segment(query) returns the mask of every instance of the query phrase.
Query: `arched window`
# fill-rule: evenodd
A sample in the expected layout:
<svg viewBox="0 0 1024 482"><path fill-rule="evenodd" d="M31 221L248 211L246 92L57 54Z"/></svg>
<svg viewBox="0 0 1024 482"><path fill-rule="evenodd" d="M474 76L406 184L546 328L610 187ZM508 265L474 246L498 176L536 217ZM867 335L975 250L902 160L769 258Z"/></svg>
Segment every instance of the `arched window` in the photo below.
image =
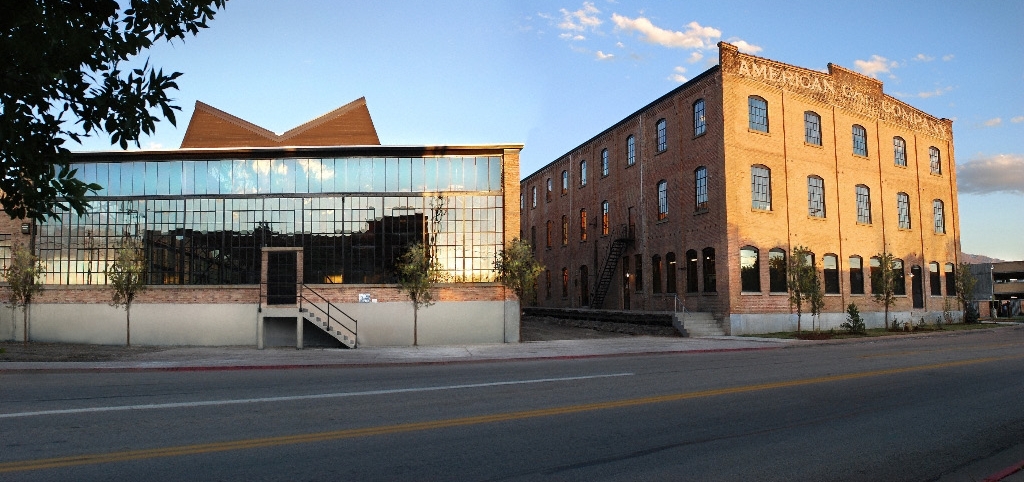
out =
<svg viewBox="0 0 1024 482"><path fill-rule="evenodd" d="M580 209L580 241L582 242L587 240L587 216L586 209Z"/></svg>
<svg viewBox="0 0 1024 482"><path fill-rule="evenodd" d="M606 176L609 175L609 156L608 149L603 149L601 152L601 168L602 176Z"/></svg>
<svg viewBox="0 0 1024 482"><path fill-rule="evenodd" d="M587 164L585 159L580 162L580 186L586 186L587 182Z"/></svg>
<svg viewBox="0 0 1024 482"><path fill-rule="evenodd" d="M666 293L676 293L676 257L674 252L670 252L665 255L666 269Z"/></svg>
<svg viewBox="0 0 1024 482"><path fill-rule="evenodd" d="M905 270L903 260L899 259L893 259L893 270L894 274L893 279L893 295L906 295Z"/></svg>
<svg viewBox="0 0 1024 482"><path fill-rule="evenodd" d="M812 111L807 111L804 113L805 121L805 142L811 145L822 146L821 123L821 119L819 115Z"/></svg>
<svg viewBox="0 0 1024 482"><path fill-rule="evenodd" d="M740 249L740 266L741 288L742 292L760 292L760 275L758 250L754 247L750 246L746 246Z"/></svg>
<svg viewBox="0 0 1024 482"><path fill-rule="evenodd" d="M749 125L749 129L766 133L769 132L768 115L768 105L766 100L758 96L750 96L748 99Z"/></svg>
<svg viewBox="0 0 1024 482"><path fill-rule="evenodd" d="M661 119L656 122L657 142L657 148L658 152L662 152L667 150L667 123L666 119Z"/></svg>
<svg viewBox="0 0 1024 482"><path fill-rule="evenodd" d="M929 274L930 294L933 296L942 296L941 281L941 276L939 270L939 265L936 261L929 263Z"/></svg>
<svg viewBox="0 0 1024 482"><path fill-rule="evenodd" d="M862 257L854 255L849 258L850 293L860 295L864 294L864 275L862 261Z"/></svg>
<svg viewBox="0 0 1024 482"><path fill-rule="evenodd" d="M787 281L787 273L786 254L784 250L779 248L774 248L769 251L769 290L773 293L783 293L788 292Z"/></svg>
<svg viewBox="0 0 1024 482"><path fill-rule="evenodd" d="M752 194L752 205L753 209L771 211L771 176L770 171L766 166L760 165L751 166Z"/></svg>
<svg viewBox="0 0 1024 482"><path fill-rule="evenodd" d="M568 193L569 181L568 172L565 170L563 170L561 176L562 183L561 188L561 194L564 195Z"/></svg>
<svg viewBox="0 0 1024 482"><path fill-rule="evenodd" d="M631 166L635 164L635 139L633 135L627 136L626 145L626 151L627 166Z"/></svg>
<svg viewBox="0 0 1024 482"><path fill-rule="evenodd" d="M657 183L658 211L657 219L661 220L667 217L668 210L667 181L662 180Z"/></svg>
<svg viewBox="0 0 1024 482"><path fill-rule="evenodd" d="M662 288L662 284L661 280L662 276L662 258L658 255L654 255L651 260L652 266L652 293L661 293Z"/></svg>
<svg viewBox="0 0 1024 482"><path fill-rule="evenodd" d="M906 141L901 137L897 136L893 138L894 154L894 164L898 166L907 167L906 146Z"/></svg>
<svg viewBox="0 0 1024 482"><path fill-rule="evenodd" d="M869 271L871 293L874 294L880 293L881 289L879 285L879 275L875 273L879 273L881 268L881 263L879 257L872 257L869 259L869 263L870 273Z"/></svg>
<svg viewBox="0 0 1024 482"><path fill-rule="evenodd" d="M546 247L551 249L552 245L552 239L553 223L549 219L546 223Z"/></svg>
<svg viewBox="0 0 1024 482"><path fill-rule="evenodd" d="M553 182L551 178L546 179L546 201L550 202L552 200L553 186Z"/></svg>
<svg viewBox="0 0 1024 482"><path fill-rule="evenodd" d="M854 124L852 127L852 138L853 154L861 156L868 156L867 137L866 129L863 126Z"/></svg>
<svg viewBox="0 0 1024 482"><path fill-rule="evenodd" d="M532 189L532 202L531 206L532 208L536 208L538 200L537 190L537 186L533 186Z"/></svg>
<svg viewBox="0 0 1024 482"><path fill-rule="evenodd" d="M569 294L569 272L567 268L563 267L562 270L562 298L568 298Z"/></svg>
<svg viewBox="0 0 1024 482"><path fill-rule="evenodd" d="M911 229L910 206L908 193L900 192L897 195L897 203L898 225L898 229Z"/></svg>
<svg viewBox="0 0 1024 482"><path fill-rule="evenodd" d="M693 105L694 137L700 136L706 132L705 105L705 104L703 99L696 100Z"/></svg>
<svg viewBox="0 0 1024 482"><path fill-rule="evenodd" d="M824 187L824 182L822 178L815 175L807 177L808 193L808 214L812 217L825 218Z"/></svg>
<svg viewBox="0 0 1024 482"><path fill-rule="evenodd" d="M715 248L707 247L702 250L703 264L703 274L704 292L716 292L716 278L715 255Z"/></svg>
<svg viewBox="0 0 1024 482"><path fill-rule="evenodd" d="M589 291L589 278L588 267L585 265L581 265L579 269L579 280L580 286L581 306L590 306Z"/></svg>
<svg viewBox="0 0 1024 482"><path fill-rule="evenodd" d="M610 206L608 201L603 201L601 209L602 211L602 235L608 235L610 230L610 218L609 220L610 212Z"/></svg>
<svg viewBox="0 0 1024 482"><path fill-rule="evenodd" d="M823 269L825 294L840 294L840 282L838 262L838 257L834 254L825 254L823 257Z"/></svg>
<svg viewBox="0 0 1024 482"><path fill-rule="evenodd" d="M937 199L933 201L934 229L936 234L945 234L944 209L944 205L943 201Z"/></svg>
<svg viewBox="0 0 1024 482"><path fill-rule="evenodd" d="M870 191L868 187L864 185L857 185L855 188L856 194L857 216L857 222L864 224L871 224L871 212Z"/></svg>
<svg viewBox="0 0 1024 482"><path fill-rule="evenodd" d="M929 147L930 166L931 172L933 174L941 175L941 157L939 149L935 147Z"/></svg>
<svg viewBox="0 0 1024 482"><path fill-rule="evenodd" d="M525 194L521 193L520 196L520 210L526 209L525 208Z"/></svg>
<svg viewBox="0 0 1024 482"><path fill-rule="evenodd" d="M569 233L569 225L568 216L562 215L562 246L568 245Z"/></svg>
<svg viewBox="0 0 1024 482"><path fill-rule="evenodd" d="M687 282L686 291L689 293L693 293L698 292L698 254L696 250L688 250L686 253L686 270Z"/></svg>
<svg viewBox="0 0 1024 482"><path fill-rule="evenodd" d="M706 167L700 166L694 171L695 181L695 211L700 212L708 210L708 180Z"/></svg>
<svg viewBox="0 0 1024 482"><path fill-rule="evenodd" d="M946 286L946 296L956 296L957 292L956 284L955 271L954 265L951 263L946 263L944 266L944 271Z"/></svg>

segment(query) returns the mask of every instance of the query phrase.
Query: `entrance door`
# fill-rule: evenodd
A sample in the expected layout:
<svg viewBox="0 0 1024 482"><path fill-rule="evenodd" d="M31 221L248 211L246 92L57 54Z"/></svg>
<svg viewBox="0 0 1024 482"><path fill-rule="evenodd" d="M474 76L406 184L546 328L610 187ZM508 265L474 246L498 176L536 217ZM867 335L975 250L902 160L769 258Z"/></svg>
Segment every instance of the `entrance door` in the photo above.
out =
<svg viewBox="0 0 1024 482"><path fill-rule="evenodd" d="M297 301L297 253L293 251L272 251L268 253L267 281L267 305L295 305Z"/></svg>
<svg viewBox="0 0 1024 482"><path fill-rule="evenodd" d="M922 268L916 265L911 268L912 286L913 307L916 309L924 308L923 295L923 283Z"/></svg>

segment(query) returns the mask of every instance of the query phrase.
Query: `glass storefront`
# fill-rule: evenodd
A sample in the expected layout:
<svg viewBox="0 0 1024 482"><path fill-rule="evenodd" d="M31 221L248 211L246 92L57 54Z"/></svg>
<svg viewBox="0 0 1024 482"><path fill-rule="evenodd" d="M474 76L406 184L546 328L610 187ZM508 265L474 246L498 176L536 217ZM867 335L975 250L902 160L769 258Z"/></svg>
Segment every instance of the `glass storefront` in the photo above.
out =
<svg viewBox="0 0 1024 482"><path fill-rule="evenodd" d="M122 236L137 236L145 245L149 284L258 284L262 246L302 247L304 251L304 283L394 283L394 264L410 245L423 242L444 268L448 281L494 281L493 259L504 239L501 156L469 157L374 158L370 157L145 161L75 163L79 178L105 186L91 197L89 212L82 216L66 213L61 219L40 224L35 247L45 265L45 284L105 284L105 268Z"/></svg>

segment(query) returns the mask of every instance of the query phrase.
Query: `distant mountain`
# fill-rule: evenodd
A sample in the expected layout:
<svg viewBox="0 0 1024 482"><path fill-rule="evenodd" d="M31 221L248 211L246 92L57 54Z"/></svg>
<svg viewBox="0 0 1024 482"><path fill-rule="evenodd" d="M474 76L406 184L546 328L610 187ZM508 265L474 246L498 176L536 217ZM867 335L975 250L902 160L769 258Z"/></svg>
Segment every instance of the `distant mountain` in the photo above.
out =
<svg viewBox="0 0 1024 482"><path fill-rule="evenodd" d="M988 263L1003 262L1003 260L982 255L971 254L965 253L961 253L961 261L970 264L977 264Z"/></svg>

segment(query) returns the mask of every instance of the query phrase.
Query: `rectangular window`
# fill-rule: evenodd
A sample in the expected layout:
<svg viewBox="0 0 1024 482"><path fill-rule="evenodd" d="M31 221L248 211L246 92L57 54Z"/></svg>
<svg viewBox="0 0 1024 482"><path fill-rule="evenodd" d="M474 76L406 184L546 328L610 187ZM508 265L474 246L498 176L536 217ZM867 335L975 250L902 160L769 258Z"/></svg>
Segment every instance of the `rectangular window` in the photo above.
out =
<svg viewBox="0 0 1024 482"><path fill-rule="evenodd" d="M771 210L771 199L770 176L770 172L765 166L752 166L751 170L752 184L752 208L759 210Z"/></svg>
<svg viewBox="0 0 1024 482"><path fill-rule="evenodd" d="M944 209L943 202L939 200L934 200L933 204L934 222L935 234L945 234L944 217Z"/></svg>
<svg viewBox="0 0 1024 482"><path fill-rule="evenodd" d="M857 256L853 256L849 258L850 294L864 294L864 275L861 258Z"/></svg>
<svg viewBox="0 0 1024 482"><path fill-rule="evenodd" d="M658 221L667 218L668 207L667 188L667 181L662 181L657 184L658 194Z"/></svg>
<svg viewBox="0 0 1024 482"><path fill-rule="evenodd" d="M805 142L808 144L820 146L822 145L821 129L821 123L820 116L813 112L807 111L805 114Z"/></svg>
<svg viewBox="0 0 1024 482"><path fill-rule="evenodd" d="M664 119L662 119L657 122L656 126L657 136L657 148L658 152L662 152L667 150L667 121Z"/></svg>
<svg viewBox="0 0 1024 482"><path fill-rule="evenodd" d="M585 209L581 209L580 214L580 241L582 242L587 240L587 214Z"/></svg>
<svg viewBox="0 0 1024 482"><path fill-rule="evenodd" d="M553 187L553 183L552 179L548 178L546 182L546 201L550 202L552 199Z"/></svg>
<svg viewBox="0 0 1024 482"><path fill-rule="evenodd" d="M821 218L825 218L824 192L823 179L816 176L810 176L808 179L808 202L809 216Z"/></svg>
<svg viewBox="0 0 1024 482"><path fill-rule="evenodd" d="M609 211L610 207L608 201L604 201L602 204L602 235L608 235L610 228Z"/></svg>
<svg viewBox="0 0 1024 482"><path fill-rule="evenodd" d="M939 264L934 262L929 264L930 276L929 275L930 292L932 296L941 296L942 292L941 287L941 276L939 272Z"/></svg>
<svg viewBox="0 0 1024 482"><path fill-rule="evenodd" d="M941 175L941 160L940 151L934 147L930 147L929 150L930 161L930 165L931 173L934 174Z"/></svg>
<svg viewBox="0 0 1024 482"><path fill-rule="evenodd" d="M602 176L607 176L609 173L609 154L607 149L603 149L601 153L601 164Z"/></svg>
<svg viewBox="0 0 1024 482"><path fill-rule="evenodd" d="M561 194L564 195L568 193L569 182L568 173L567 171L562 171L562 177Z"/></svg>
<svg viewBox="0 0 1024 482"><path fill-rule="evenodd" d="M859 125L853 125L852 130L852 134L853 154L861 156L867 156L867 136L865 128Z"/></svg>
<svg viewBox="0 0 1024 482"><path fill-rule="evenodd" d="M834 255L825 255L823 258L823 264L825 292L827 294L840 294L840 289L838 263L838 258Z"/></svg>
<svg viewBox="0 0 1024 482"><path fill-rule="evenodd" d="M627 166L631 166L635 164L635 140L634 136L630 135L627 139Z"/></svg>
<svg viewBox="0 0 1024 482"><path fill-rule="evenodd" d="M749 119L749 129L767 133L769 130L768 120L767 103L764 99L754 96L750 96L748 99Z"/></svg>
<svg viewBox="0 0 1024 482"><path fill-rule="evenodd" d="M857 185L856 190L857 216L857 222L864 224L871 224L871 217L870 194L869 188L863 185Z"/></svg>
<svg viewBox="0 0 1024 482"><path fill-rule="evenodd" d="M911 223L909 201L909 196L905 193L897 193L897 200L898 224L899 229L911 229Z"/></svg>
<svg viewBox="0 0 1024 482"><path fill-rule="evenodd" d="M946 286L946 292L947 296L956 296L956 283L954 269L954 265L951 263L946 263L944 266L944 271Z"/></svg>
<svg viewBox="0 0 1024 482"><path fill-rule="evenodd" d="M587 182L587 165L584 159L580 164L580 186L586 186Z"/></svg>
<svg viewBox="0 0 1024 482"><path fill-rule="evenodd" d="M12 254L11 234L0 234L0 270L5 270L9 267Z"/></svg>

